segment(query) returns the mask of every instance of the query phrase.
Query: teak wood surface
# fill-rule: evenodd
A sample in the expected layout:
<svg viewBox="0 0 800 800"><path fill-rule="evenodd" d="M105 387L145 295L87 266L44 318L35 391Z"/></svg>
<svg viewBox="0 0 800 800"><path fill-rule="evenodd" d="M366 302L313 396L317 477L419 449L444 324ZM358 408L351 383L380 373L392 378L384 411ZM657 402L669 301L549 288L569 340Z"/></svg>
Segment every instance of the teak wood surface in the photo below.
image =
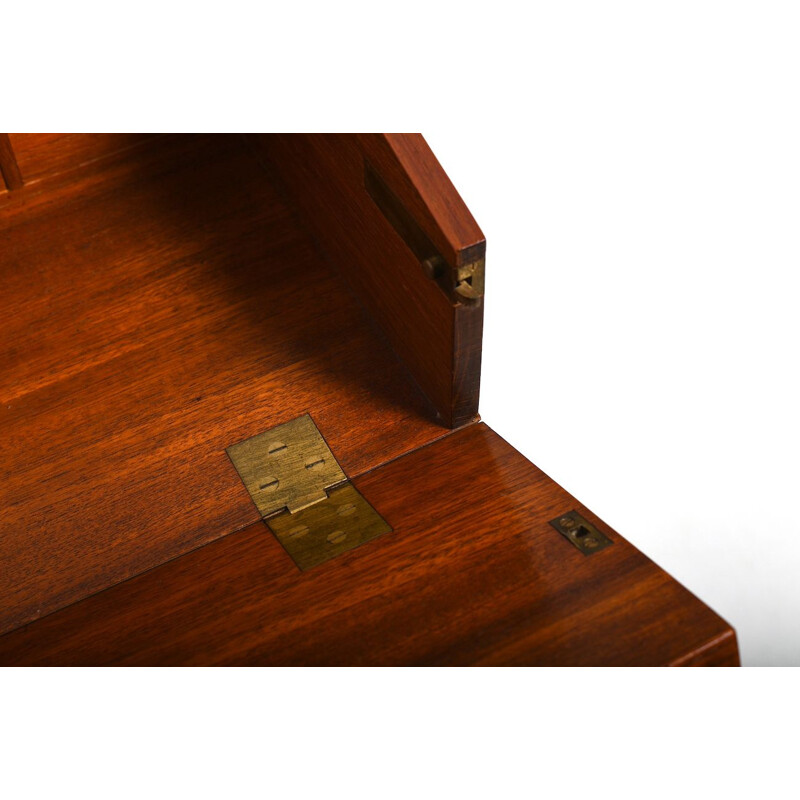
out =
<svg viewBox="0 0 800 800"><path fill-rule="evenodd" d="M418 256L364 186L368 163L451 267L483 254L483 236L422 138L416 135L232 136L14 134L0 141L0 159L7 187L0 192L0 635L0 664L737 664L736 635L726 623L477 420L482 303L458 303L422 271ZM224 448L310 411L348 477L394 530L303 574L265 526ZM612 537L615 544L587 558L547 523L575 508Z"/></svg>
<svg viewBox="0 0 800 800"><path fill-rule="evenodd" d="M224 448L311 410L348 475L356 476L446 433L430 405L272 185L253 154L239 137L162 137L142 144L125 162L94 163L100 172L82 171L77 181L27 184L0 201L0 587L0 633L14 628L260 519Z"/></svg>
<svg viewBox="0 0 800 800"><path fill-rule="evenodd" d="M738 660L735 636L729 625L483 424L474 424L358 478L355 486L391 525L394 531L305 573L300 571L262 522L0 638L1 664L118 664L493 665L660 665L690 663L735 664ZM550 520L574 508L613 539L612 546L586 557L549 524Z"/></svg>

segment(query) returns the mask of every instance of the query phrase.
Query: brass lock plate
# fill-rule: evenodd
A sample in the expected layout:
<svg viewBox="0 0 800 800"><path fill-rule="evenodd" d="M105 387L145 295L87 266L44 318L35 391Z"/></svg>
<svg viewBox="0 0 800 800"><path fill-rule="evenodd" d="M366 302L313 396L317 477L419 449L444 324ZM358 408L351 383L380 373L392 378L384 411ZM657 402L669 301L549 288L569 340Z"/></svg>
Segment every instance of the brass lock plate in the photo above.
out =
<svg viewBox="0 0 800 800"><path fill-rule="evenodd" d="M311 417L307 414L227 448L227 452L262 517L300 569L308 569L390 531L390 527L348 480Z"/></svg>
<svg viewBox="0 0 800 800"><path fill-rule="evenodd" d="M556 518L549 523L586 556L600 551L613 542L577 512L573 510Z"/></svg>

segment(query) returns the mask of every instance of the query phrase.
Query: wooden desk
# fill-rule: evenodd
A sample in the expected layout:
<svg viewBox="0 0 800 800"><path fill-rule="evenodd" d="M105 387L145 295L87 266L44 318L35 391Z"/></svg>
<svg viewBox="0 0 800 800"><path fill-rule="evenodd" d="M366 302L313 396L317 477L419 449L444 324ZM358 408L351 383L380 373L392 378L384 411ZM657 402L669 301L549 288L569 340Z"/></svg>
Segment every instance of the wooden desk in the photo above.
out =
<svg viewBox="0 0 800 800"><path fill-rule="evenodd" d="M478 421L484 237L421 137L412 135L270 136L74 136L11 134L8 140L21 180L0 194L0 490L4 511L0 523L0 664L738 664L735 635L731 627ZM309 412L350 480L390 525L393 531L306 572L300 571L267 528L225 452L228 446ZM573 508L614 542L587 557L548 523Z"/></svg>

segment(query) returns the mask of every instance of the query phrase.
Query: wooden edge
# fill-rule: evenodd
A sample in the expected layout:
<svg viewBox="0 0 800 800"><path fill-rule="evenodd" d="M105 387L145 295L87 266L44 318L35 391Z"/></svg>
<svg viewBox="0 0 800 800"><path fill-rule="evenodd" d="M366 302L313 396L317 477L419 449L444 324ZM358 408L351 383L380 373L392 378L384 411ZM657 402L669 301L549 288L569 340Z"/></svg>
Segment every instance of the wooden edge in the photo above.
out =
<svg viewBox="0 0 800 800"><path fill-rule="evenodd" d="M701 647L672 662L669 666L679 667L725 666L730 667L741 667L738 645L735 630L732 628L721 635L711 640Z"/></svg>
<svg viewBox="0 0 800 800"><path fill-rule="evenodd" d="M15 190L23 187L23 181L9 137L8 133L0 133L0 176L9 190Z"/></svg>
<svg viewBox="0 0 800 800"><path fill-rule="evenodd" d="M485 254L485 237L471 213L422 135L417 133L393 133L389 134L360 134L359 138L366 155L379 163L384 179L422 226L445 257L456 267Z"/></svg>

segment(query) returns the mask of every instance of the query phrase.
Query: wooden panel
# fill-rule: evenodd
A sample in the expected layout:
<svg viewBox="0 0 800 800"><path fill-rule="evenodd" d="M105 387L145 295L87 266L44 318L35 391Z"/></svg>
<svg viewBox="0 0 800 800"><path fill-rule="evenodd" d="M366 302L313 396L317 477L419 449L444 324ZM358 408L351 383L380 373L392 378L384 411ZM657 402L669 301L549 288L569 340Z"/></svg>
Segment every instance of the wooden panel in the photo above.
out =
<svg viewBox="0 0 800 800"><path fill-rule="evenodd" d="M0 133L0 190L5 189L13 190L18 189L23 185L22 178L11 142L7 133Z"/></svg>
<svg viewBox="0 0 800 800"><path fill-rule="evenodd" d="M477 415L478 403L483 308L481 299L473 304L456 303L424 274L418 259L365 190L365 162L368 161L453 268L482 256L486 245L480 230L422 137L416 134L347 134L343 135L260 135L250 139L278 174L296 204L303 210L307 224L378 324L447 425L456 426L472 420Z"/></svg>
<svg viewBox="0 0 800 800"><path fill-rule="evenodd" d="M114 155L145 142L152 135L144 134L115 134L18 133L9 135L19 166L26 183L30 184L65 172L83 167L91 163Z"/></svg>
<svg viewBox="0 0 800 800"><path fill-rule="evenodd" d="M427 402L293 217L240 137L163 137L142 145L123 165L11 203L0 216L0 469L0 631L11 629L258 520L258 514L225 453L225 447L310 410L348 475L357 475L445 433Z"/></svg>
<svg viewBox="0 0 800 800"><path fill-rule="evenodd" d="M734 633L724 621L585 508L483 424L476 423L359 478L354 484L395 529L389 534L303 574L261 522L0 639L0 664L591 664L665 665L675 663L738 664ZM614 540L611 546L587 558L547 523L568 509L576 509Z"/></svg>

